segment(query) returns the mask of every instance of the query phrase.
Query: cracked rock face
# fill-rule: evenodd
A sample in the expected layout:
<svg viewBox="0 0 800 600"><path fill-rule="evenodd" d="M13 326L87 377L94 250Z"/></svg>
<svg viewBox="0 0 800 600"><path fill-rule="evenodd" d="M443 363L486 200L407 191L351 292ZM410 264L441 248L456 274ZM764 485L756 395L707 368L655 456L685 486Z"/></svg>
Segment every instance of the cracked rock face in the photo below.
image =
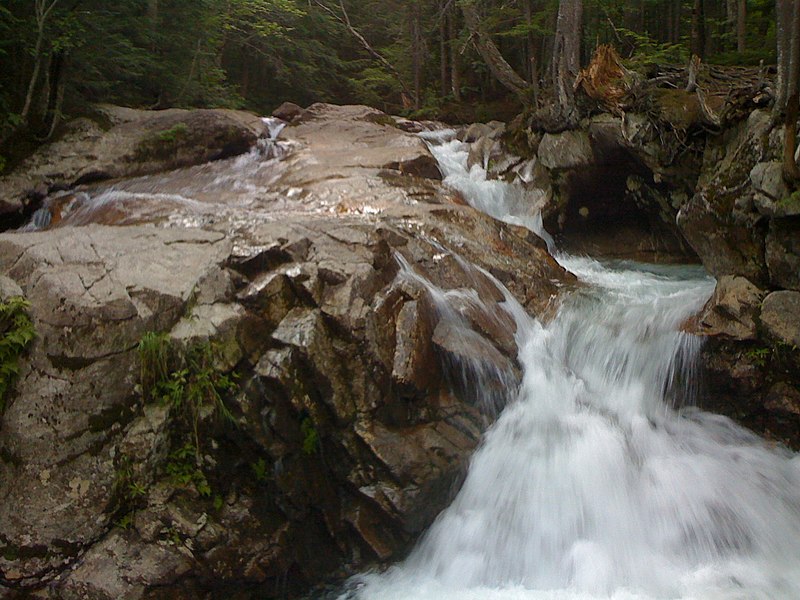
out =
<svg viewBox="0 0 800 600"><path fill-rule="evenodd" d="M418 137L402 132L371 108L315 105L301 115L283 137L293 145L284 161L257 166L262 177L250 203L234 195L194 197L183 207L214 206L200 218L164 201L148 214L128 213L124 226L62 224L45 232L0 234L0 292L26 295L37 334L0 425L0 585L11 592L45 590L62 598L130 598L263 597L276 592L296 595L323 581L337 580L358 569L400 557L449 500L484 429L514 390L520 373L500 282L532 313L542 312L569 278L529 231L500 223L452 201L453 194L441 185L432 157ZM196 413L196 429L180 409L143 395L138 344L146 332L163 332L177 349L210 339L216 349L214 371L236 377L236 385L222 394L229 416L222 419L209 404ZM495 394L488 405L475 399L459 376L480 377ZM165 185L201 177L202 170L169 173ZM201 446L187 455L179 452L195 439Z"/></svg>

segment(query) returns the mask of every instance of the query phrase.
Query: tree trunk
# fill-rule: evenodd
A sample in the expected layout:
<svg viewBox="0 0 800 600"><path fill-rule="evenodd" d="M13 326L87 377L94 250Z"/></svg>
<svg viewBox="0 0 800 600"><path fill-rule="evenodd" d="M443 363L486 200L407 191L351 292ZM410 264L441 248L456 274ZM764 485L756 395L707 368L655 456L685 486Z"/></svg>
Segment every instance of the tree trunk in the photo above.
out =
<svg viewBox="0 0 800 600"><path fill-rule="evenodd" d="M790 20L788 24L788 65L786 97L786 110L783 161L783 170L784 178L793 185L800 181L800 170L795 159L797 136L797 122L800 109L800 2L794 1L789 12Z"/></svg>
<svg viewBox="0 0 800 600"><path fill-rule="evenodd" d="M447 23L445 11L445 0L439 0L438 6L439 10L439 40L440 62L440 95L443 99L448 93L448 85L449 81L448 72L447 32Z"/></svg>
<svg viewBox="0 0 800 600"><path fill-rule="evenodd" d="M682 0L674 0L673 9L674 22L673 27L673 37L670 43L676 44L680 42L681 34L681 24Z"/></svg>
<svg viewBox="0 0 800 600"><path fill-rule="evenodd" d="M461 75L459 54L456 31L456 23L457 13L451 6L447 17L448 27L448 40L450 52L451 84L451 89L455 101L461 102Z"/></svg>
<svg viewBox="0 0 800 600"><path fill-rule="evenodd" d="M415 0L412 5L409 17L409 25L412 47L412 57L414 88L414 104L415 110L421 109L422 83L422 53L421 18L419 0Z"/></svg>
<svg viewBox="0 0 800 600"><path fill-rule="evenodd" d="M472 0L465 0L460 3L468 29L473 37L478 51L494 77L507 89L518 96L524 103L529 103L528 92L529 87L525 79L518 75L503 57L489 35L483 28L476 8Z"/></svg>
<svg viewBox="0 0 800 600"><path fill-rule="evenodd" d="M147 0L147 18L150 30L149 32L150 36L150 47L151 51L155 52L157 48L157 40L159 24L159 0Z"/></svg>
<svg viewBox="0 0 800 600"><path fill-rule="evenodd" d="M60 122L66 86L66 81L67 61L68 57L65 51L61 50L56 53L52 62L51 84L52 88L48 100L46 112L46 118L49 119L49 128L45 139L50 140L55 132Z"/></svg>
<svg viewBox="0 0 800 600"><path fill-rule="evenodd" d="M786 108L788 94L790 75L791 47L793 0L776 0L777 24L777 74L775 110L775 119L777 122Z"/></svg>
<svg viewBox="0 0 800 600"><path fill-rule="evenodd" d="M703 0L694 0L692 15L691 44L691 53L705 59L705 44L706 40L704 4Z"/></svg>
<svg viewBox="0 0 800 600"><path fill-rule="evenodd" d="M737 51L740 53L745 52L746 48L746 17L747 13L746 0L738 0L737 21Z"/></svg>
<svg viewBox="0 0 800 600"><path fill-rule="evenodd" d="M726 34L728 34L732 37L735 37L738 29L738 0L726 0L725 5L725 20ZM729 44L725 44L726 49Z"/></svg>
<svg viewBox="0 0 800 600"><path fill-rule="evenodd" d="M28 86L24 104L20 116L20 120L23 125L27 125L33 100L34 91L38 82L43 57L42 50L44 39L44 22L40 21L38 27L36 44L34 50L34 66Z"/></svg>
<svg viewBox="0 0 800 600"><path fill-rule="evenodd" d="M580 67L581 34L582 30L582 0L560 0L554 44L552 69L554 86L556 97L556 117L565 122L568 126L574 124L577 119L577 108L575 103L574 86Z"/></svg>

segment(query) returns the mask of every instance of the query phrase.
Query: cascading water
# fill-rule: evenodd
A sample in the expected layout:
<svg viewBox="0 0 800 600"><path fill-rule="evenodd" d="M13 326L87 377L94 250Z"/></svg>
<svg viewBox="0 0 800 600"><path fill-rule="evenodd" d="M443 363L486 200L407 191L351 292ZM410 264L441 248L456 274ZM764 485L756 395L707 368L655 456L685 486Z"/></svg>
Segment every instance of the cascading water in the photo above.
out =
<svg viewBox="0 0 800 600"><path fill-rule="evenodd" d="M517 398L502 413L473 458L466 481L452 505L443 512L407 560L383 574L364 575L353 581L352 597L367 600L501 600L605 598L762 599L800 599L800 458L762 441L729 420L688 407L694 395L692 366L700 342L679 330L683 321L701 308L713 289L713 281L695 267L648 267L632 264L604 265L590 259L560 255L558 260L588 285L567 297L553 321L546 326L532 319L508 296L506 307L517 324L517 339L524 376ZM434 149L449 183L459 189L470 204L514 222L504 211L513 210L516 201L474 168L468 172L464 147L440 137Z"/></svg>
<svg viewBox="0 0 800 600"><path fill-rule="evenodd" d="M258 214L260 206L273 205L297 194L297 190L287 190L283 193L270 189L281 174L278 163L292 150L294 143L279 137L286 125L283 120L267 116L262 119L266 133L251 151L236 157L158 174L129 178L115 183L83 186L73 190L57 193L47 199L44 206L35 212L21 231L34 231L53 226L78 226L93 223L125 224L177 220L180 226L190 221L200 224L211 222L221 214L227 214L235 219L236 213Z"/></svg>
<svg viewBox="0 0 800 600"><path fill-rule="evenodd" d="M499 220L528 228L541 237L546 243L551 253L555 251L555 245L551 236L545 231L536 198L532 198L519 187L503 181L488 178L485 164L468 167L469 146L455 138L456 130L441 130L421 134L427 142L443 173L445 183L460 191L471 206Z"/></svg>

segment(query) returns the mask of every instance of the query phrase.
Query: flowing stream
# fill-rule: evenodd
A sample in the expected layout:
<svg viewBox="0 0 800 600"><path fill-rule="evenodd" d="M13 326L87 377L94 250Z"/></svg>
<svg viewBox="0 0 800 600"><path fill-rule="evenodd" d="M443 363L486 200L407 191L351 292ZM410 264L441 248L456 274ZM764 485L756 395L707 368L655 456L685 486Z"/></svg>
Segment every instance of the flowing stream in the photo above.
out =
<svg viewBox="0 0 800 600"><path fill-rule="evenodd" d="M406 561L384 573L362 575L351 582L349 597L365 600L504 600L600 598L765 599L800 599L800 457L760 439L726 419L691 408L697 394L694 367L700 341L679 330L685 319L700 309L713 290L714 282L698 267L657 267L630 263L602 264L592 259L559 255L558 260L588 285L565 298L554 320L545 325L529 317L509 296L505 306L517 325L517 339L524 376L517 396L501 414L473 458L464 485L450 507L442 513ZM517 211L524 203L511 185L487 180L480 166L466 170L467 148L444 133L428 137L449 184L459 189L470 204L506 221L524 224L544 236L540 219Z"/></svg>

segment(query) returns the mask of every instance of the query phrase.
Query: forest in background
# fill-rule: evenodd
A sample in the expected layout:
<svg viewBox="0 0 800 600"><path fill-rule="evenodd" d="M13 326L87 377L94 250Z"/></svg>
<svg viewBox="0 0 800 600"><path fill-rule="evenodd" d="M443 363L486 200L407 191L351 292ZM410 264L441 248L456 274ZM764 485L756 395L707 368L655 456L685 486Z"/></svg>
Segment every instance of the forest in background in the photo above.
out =
<svg viewBox="0 0 800 600"><path fill-rule="evenodd" d="M54 137L65 118L85 113L90 103L107 102L146 108L189 107L241 107L265 114L285 100L305 105L318 101L368 104L389 112L415 117L467 121L511 116L525 104L546 103L557 75L558 19L566 4L582 5L575 31L582 65L599 44L612 43L629 68L645 73L660 64L686 64L694 53L706 63L732 65L774 64L776 60L776 0L449 0L116 0L3 0L0 9L0 169L32 145ZM503 83L503 73L498 74L492 52L498 53L512 79ZM524 85L526 95L508 93Z"/></svg>

